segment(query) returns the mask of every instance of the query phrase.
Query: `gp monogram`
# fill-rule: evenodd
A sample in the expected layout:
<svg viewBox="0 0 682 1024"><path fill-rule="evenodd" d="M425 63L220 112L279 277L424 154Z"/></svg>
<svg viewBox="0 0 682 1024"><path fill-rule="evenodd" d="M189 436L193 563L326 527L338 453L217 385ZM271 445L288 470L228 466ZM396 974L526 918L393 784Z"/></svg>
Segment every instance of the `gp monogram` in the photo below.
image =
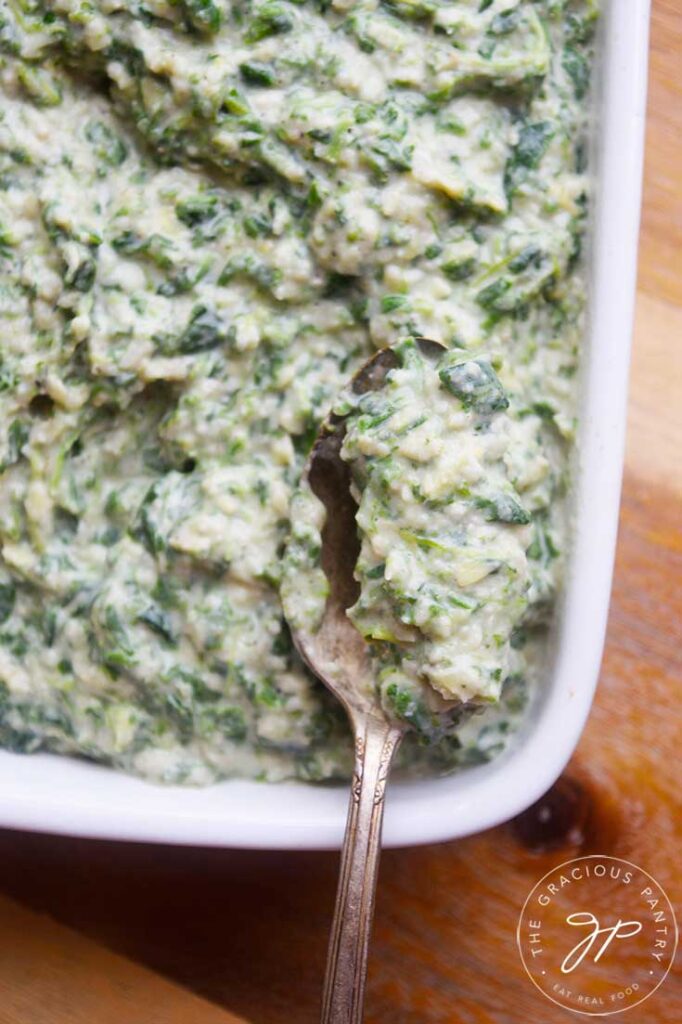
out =
<svg viewBox="0 0 682 1024"><path fill-rule="evenodd" d="M567 924L577 927L588 927L591 931L572 948L564 959L561 965L561 971L565 974L572 973L592 951L596 940L604 936L604 940L599 946L593 957L594 963L598 962L614 938L629 938L640 933L642 929L642 923L638 921L632 921L624 922L619 919L615 924L609 927L600 927L599 919L593 914L588 912L580 912L569 915L566 919Z"/></svg>
<svg viewBox="0 0 682 1024"><path fill-rule="evenodd" d="M566 862L553 869L538 882L529 895L521 913L517 930L517 941L524 968L535 985L545 996L562 1007L581 1014L605 1016L632 1008L650 996L664 981L674 958L678 935L673 908L665 892L654 878L633 863L607 856L589 856Z"/></svg>

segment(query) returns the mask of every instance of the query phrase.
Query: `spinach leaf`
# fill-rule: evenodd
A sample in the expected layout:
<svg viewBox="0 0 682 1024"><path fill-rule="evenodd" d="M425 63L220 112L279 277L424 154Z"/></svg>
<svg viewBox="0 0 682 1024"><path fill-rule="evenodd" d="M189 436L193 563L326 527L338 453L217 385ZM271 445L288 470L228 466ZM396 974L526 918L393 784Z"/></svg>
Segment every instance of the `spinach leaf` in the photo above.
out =
<svg viewBox="0 0 682 1024"><path fill-rule="evenodd" d="M487 31L492 35L497 36L501 36L509 34L519 26L523 15L523 9L519 6L506 11L500 12L493 17Z"/></svg>
<svg viewBox="0 0 682 1024"><path fill-rule="evenodd" d="M254 61L255 62L244 62L239 65L239 70L242 78L249 84L255 86L267 87L275 85L276 77L272 65Z"/></svg>
<svg viewBox="0 0 682 1024"><path fill-rule="evenodd" d="M11 582L0 584L0 624L6 622L11 615L15 605L16 597L16 586Z"/></svg>
<svg viewBox="0 0 682 1024"><path fill-rule="evenodd" d="M525 124L520 131L518 141L511 153L505 168L505 188L508 195L512 195L526 179L529 170L537 168L549 145L555 130L549 121L540 121Z"/></svg>
<svg viewBox="0 0 682 1024"><path fill-rule="evenodd" d="M213 348L223 343L228 338L228 333L223 322L211 308L201 304L194 307L187 326L178 339L177 348L181 353L193 353Z"/></svg>
<svg viewBox="0 0 682 1024"><path fill-rule="evenodd" d="M438 4L435 0L382 0L383 4L398 16L410 20L421 20L434 14L437 10Z"/></svg>
<svg viewBox="0 0 682 1024"><path fill-rule="evenodd" d="M441 271L451 280L456 282L464 280L472 275L476 267L476 260L472 257L466 257L462 259L453 259L441 265Z"/></svg>
<svg viewBox="0 0 682 1024"><path fill-rule="evenodd" d="M210 192L189 197L185 200L178 202L175 207L176 215L181 222L190 227L203 223L215 216L218 208L218 198Z"/></svg>
<svg viewBox="0 0 682 1024"><path fill-rule="evenodd" d="M137 615L138 621L143 623L155 633L163 638L169 645L175 645L176 639L172 624L169 615L157 605L152 604Z"/></svg>
<svg viewBox="0 0 682 1024"><path fill-rule="evenodd" d="M199 32L212 34L218 31L222 22L222 10L213 0L181 0L181 5L191 26Z"/></svg>
<svg viewBox="0 0 682 1024"><path fill-rule="evenodd" d="M161 269L170 269L174 265L168 251L174 247L171 240L155 232L148 236L144 236L133 230L126 230L112 240L111 244L117 253L127 256L140 256L148 259Z"/></svg>
<svg viewBox="0 0 682 1024"><path fill-rule="evenodd" d="M586 56L574 47L567 45L563 53L562 62L564 69L571 80L573 84L576 98L579 100L584 98L589 88L590 78L590 67Z"/></svg>
<svg viewBox="0 0 682 1024"><path fill-rule="evenodd" d="M99 121L91 121L85 126L85 137L91 144L96 155L101 162L112 167L118 167L124 162L128 154L127 146L112 130L106 123Z"/></svg>
<svg viewBox="0 0 682 1024"><path fill-rule="evenodd" d="M293 27L293 21L281 3L269 3L259 8L255 16L250 23L244 35L245 42L251 44L271 36L289 32Z"/></svg>
<svg viewBox="0 0 682 1024"><path fill-rule="evenodd" d="M464 408L483 415L488 415L508 408L509 400L494 370L487 360L480 358L475 360L446 363L439 371L439 377L444 387L461 401Z"/></svg>
<svg viewBox="0 0 682 1024"><path fill-rule="evenodd" d="M530 516L514 495L502 492L489 497L478 496L474 500L475 506L484 512L487 520L493 522L502 522L514 524L529 524Z"/></svg>
<svg viewBox="0 0 682 1024"><path fill-rule="evenodd" d="M8 433L7 454L5 459L0 465L0 471L17 462L22 456L30 435L30 428L27 423L19 419L15 419L10 425Z"/></svg>

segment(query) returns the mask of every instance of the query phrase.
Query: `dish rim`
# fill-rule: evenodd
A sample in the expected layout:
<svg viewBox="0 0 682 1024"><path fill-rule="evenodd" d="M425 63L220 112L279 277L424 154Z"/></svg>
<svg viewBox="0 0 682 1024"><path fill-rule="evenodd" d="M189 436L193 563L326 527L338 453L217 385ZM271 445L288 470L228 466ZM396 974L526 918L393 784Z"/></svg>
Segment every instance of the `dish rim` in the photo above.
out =
<svg viewBox="0 0 682 1024"><path fill-rule="evenodd" d="M590 307L583 375L582 413L575 472L573 540L549 685L508 751L491 763L449 777L393 782L388 791L383 844L389 848L455 839L497 825L529 807L554 783L573 753L590 710L599 672L609 604L623 467L630 344L634 306L644 138L650 0L634 0L625 20L616 14L617 0L608 0L603 14L598 62L595 192L590 269ZM89 837L178 844L270 849L337 849L344 834L347 787L288 782L269 785L246 780L229 780L201 790L156 786L105 767L52 754L20 755L0 750L0 827Z"/></svg>

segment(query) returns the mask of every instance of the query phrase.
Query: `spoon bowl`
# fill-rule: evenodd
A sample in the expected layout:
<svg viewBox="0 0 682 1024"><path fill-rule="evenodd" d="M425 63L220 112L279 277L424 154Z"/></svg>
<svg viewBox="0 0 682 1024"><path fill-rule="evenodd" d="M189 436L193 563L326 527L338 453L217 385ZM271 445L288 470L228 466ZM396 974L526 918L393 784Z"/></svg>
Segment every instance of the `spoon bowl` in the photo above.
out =
<svg viewBox="0 0 682 1024"><path fill-rule="evenodd" d="M360 588L353 575L360 548L355 517L358 508L352 496L350 468L341 458L346 417L332 413L321 427L303 474L312 490L325 507L326 519L322 534L321 565L330 586L321 624L314 632L301 628L291 630L294 643L306 665L339 699L348 713L355 740L355 762L323 997L322 1024L357 1024L361 1022L370 930L373 913L386 783L393 757L406 730L406 724L391 720L380 703L366 641L347 616L347 609L356 602ZM351 381L351 390L357 395L382 388L388 373L399 365L396 354L389 348L380 350L361 367ZM447 350L439 343L425 339L417 339L423 355L437 359Z"/></svg>
<svg viewBox="0 0 682 1024"><path fill-rule="evenodd" d="M329 590L321 625L314 633L301 628L291 630L298 652L310 669L341 701L348 713L372 714L387 720L376 693L367 644L346 613L359 596L359 585L353 575L360 548L355 518L357 506L352 496L350 469L340 454L345 434L345 416L332 413L322 424L303 473L313 492L325 507L326 518L322 533L321 565L328 582ZM393 349L386 348L379 351L363 364L351 380L350 388L356 394L380 390L388 373L400 365ZM428 357L437 359L447 350L439 342L418 338L419 349Z"/></svg>

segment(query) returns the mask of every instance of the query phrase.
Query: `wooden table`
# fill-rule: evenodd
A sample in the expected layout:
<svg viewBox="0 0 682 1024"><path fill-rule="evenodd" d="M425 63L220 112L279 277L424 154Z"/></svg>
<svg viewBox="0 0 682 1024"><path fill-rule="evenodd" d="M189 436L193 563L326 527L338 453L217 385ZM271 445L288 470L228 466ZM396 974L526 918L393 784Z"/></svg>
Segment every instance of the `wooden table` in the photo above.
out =
<svg viewBox="0 0 682 1024"><path fill-rule="evenodd" d="M516 822L458 843L384 854L368 992L367 1022L377 1024L551 1024L578 1019L538 995L522 971L513 939L519 910L532 884L552 866L581 853L612 853L639 863L658 878L679 905L682 814L675 758L679 764L682 584L682 168L682 2L655 0L643 231L626 472L615 583L606 654L596 703L578 750L558 787L548 797L555 814L547 827L538 807ZM283 854L175 849L74 840L3 832L0 841L0 1024L227 1024L241 1018L256 1024L307 1024L316 1020L338 859L330 854ZM679 974L625 1019L632 1024L682 1022L682 993Z"/></svg>

